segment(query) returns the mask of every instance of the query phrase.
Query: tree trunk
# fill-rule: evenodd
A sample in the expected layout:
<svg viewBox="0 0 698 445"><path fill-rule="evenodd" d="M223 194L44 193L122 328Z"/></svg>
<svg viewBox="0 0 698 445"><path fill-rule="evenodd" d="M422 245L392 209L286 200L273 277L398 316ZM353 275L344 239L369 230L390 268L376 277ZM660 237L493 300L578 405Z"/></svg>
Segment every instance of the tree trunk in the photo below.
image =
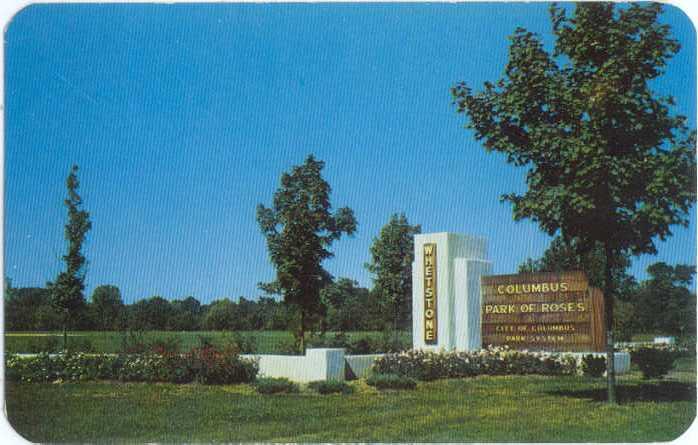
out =
<svg viewBox="0 0 698 445"><path fill-rule="evenodd" d="M300 311L300 316L299 339L299 345L300 351L304 356L305 352L305 312L302 308Z"/></svg>
<svg viewBox="0 0 698 445"><path fill-rule="evenodd" d="M399 305L397 301L395 301L394 306L394 343L393 348L397 350L392 352L398 352L397 349L398 341L399 312Z"/></svg>
<svg viewBox="0 0 698 445"><path fill-rule="evenodd" d="M67 321L64 320L63 325L63 350L66 351L67 351Z"/></svg>
<svg viewBox="0 0 698 445"><path fill-rule="evenodd" d="M606 327L606 342L607 385L608 395L607 400L609 404L617 404L616 396L615 379L614 352L615 354L613 334L613 317L615 286L613 280L613 269L614 253L608 242L604 243L605 253L605 268L604 291Z"/></svg>

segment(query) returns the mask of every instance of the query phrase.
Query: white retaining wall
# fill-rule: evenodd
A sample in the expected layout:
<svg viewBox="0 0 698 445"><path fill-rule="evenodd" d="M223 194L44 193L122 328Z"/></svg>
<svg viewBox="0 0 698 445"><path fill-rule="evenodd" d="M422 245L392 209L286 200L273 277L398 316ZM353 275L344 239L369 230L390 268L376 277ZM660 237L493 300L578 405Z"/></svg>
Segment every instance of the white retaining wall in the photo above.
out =
<svg viewBox="0 0 698 445"><path fill-rule="evenodd" d="M383 356L385 354L367 354L365 355L347 355L345 358L348 373L351 378L361 378L367 376L371 366L376 359Z"/></svg>
<svg viewBox="0 0 698 445"><path fill-rule="evenodd" d="M345 362L344 349L335 348L307 349L304 356L256 354L242 355L248 358L256 358L259 362L259 377L283 377L296 382L306 382L322 380L344 380L345 370Z"/></svg>

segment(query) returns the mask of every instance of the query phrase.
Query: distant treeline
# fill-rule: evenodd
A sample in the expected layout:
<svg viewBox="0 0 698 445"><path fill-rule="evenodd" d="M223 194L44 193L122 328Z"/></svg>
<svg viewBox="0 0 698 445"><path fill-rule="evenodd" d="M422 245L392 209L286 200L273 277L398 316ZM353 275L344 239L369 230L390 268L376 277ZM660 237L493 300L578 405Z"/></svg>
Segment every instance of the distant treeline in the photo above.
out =
<svg viewBox="0 0 698 445"><path fill-rule="evenodd" d="M202 330L289 330L297 320L297 316L288 305L267 296L255 300L240 297L236 302L224 297L205 305L192 296L183 299L169 300L160 296L139 300L131 304L125 304L117 287L107 285L97 287L71 323L74 330L153 330L191 331ZM380 330L393 325L392 310L383 307L370 291L352 280L340 278L323 290L324 316L319 327L335 331ZM48 288L14 288L10 286L6 289L5 310L5 331L39 331L60 330L62 326L60 314L52 304ZM405 320L403 324L408 326L411 321Z"/></svg>

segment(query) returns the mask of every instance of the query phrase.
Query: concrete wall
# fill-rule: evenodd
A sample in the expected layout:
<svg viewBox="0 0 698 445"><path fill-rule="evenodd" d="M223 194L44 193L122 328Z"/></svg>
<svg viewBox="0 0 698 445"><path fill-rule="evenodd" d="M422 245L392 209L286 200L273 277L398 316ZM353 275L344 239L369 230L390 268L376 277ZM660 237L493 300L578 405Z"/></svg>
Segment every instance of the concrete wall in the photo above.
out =
<svg viewBox="0 0 698 445"><path fill-rule="evenodd" d="M371 366L376 359L383 356L385 354L368 354L364 355L345 355L346 369L346 377L350 379L367 377Z"/></svg>
<svg viewBox="0 0 698 445"><path fill-rule="evenodd" d="M260 355L247 354L243 357L256 358L259 362L259 377L283 377L298 382L306 382L322 380L344 380L345 370L345 362L344 349L330 348L307 349L305 356L279 355L264 354Z"/></svg>

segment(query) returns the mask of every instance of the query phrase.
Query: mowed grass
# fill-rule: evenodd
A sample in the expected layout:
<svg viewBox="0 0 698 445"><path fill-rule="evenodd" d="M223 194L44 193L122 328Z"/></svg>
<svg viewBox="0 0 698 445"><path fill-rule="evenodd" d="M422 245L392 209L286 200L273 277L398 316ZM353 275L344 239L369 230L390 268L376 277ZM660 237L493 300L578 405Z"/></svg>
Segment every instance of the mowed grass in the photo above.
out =
<svg viewBox="0 0 698 445"><path fill-rule="evenodd" d="M105 382L73 384L7 384L6 408L11 423L18 432L32 442L244 442L253 441L276 442L509 442L648 442L673 440L688 428L695 416L695 361L689 361L665 380L645 382L635 373L619 377L620 406L606 406L604 380L576 377L510 376L446 380L422 383L413 391L378 392L361 381L350 382L356 388L353 395L321 395L305 390L298 394L269 396L257 395L250 385L214 386L159 384L126 384Z"/></svg>
<svg viewBox="0 0 698 445"><path fill-rule="evenodd" d="M182 350L188 350L199 344L199 337L206 337L212 340L214 344L220 344L233 337L233 332L223 331L194 331L190 332L178 331L145 331L140 334L145 341L175 337L180 340ZM125 333L116 331L76 331L69 334L69 345L71 341L80 342L87 339L95 352L112 353L121 352ZM293 342L293 335L288 331L238 331L242 336L254 338L257 353L286 353L285 347ZM18 353L37 352L32 350L32 343L36 345L46 341L46 337L54 337L62 346L62 332L10 332L5 334L5 348L7 352ZM372 331L364 332L346 332L348 339L354 339L369 337L377 339L382 337L383 333ZM400 338L407 344L411 343L410 332L400 332ZM326 337L331 338L335 333L327 332Z"/></svg>

